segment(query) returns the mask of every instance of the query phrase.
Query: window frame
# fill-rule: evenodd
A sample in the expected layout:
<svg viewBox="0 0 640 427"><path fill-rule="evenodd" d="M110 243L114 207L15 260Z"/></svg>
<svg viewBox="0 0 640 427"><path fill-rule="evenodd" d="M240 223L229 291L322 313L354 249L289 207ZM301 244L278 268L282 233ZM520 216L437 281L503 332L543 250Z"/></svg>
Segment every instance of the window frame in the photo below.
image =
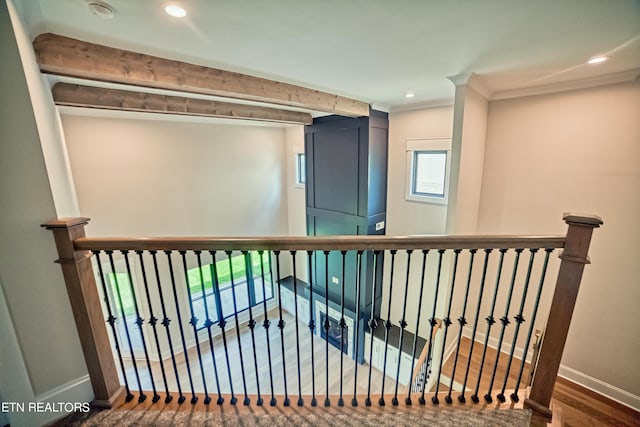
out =
<svg viewBox="0 0 640 427"><path fill-rule="evenodd" d="M199 292L195 294L191 292L191 286L189 285L188 297L192 305L206 298L213 297L215 301L215 308L208 306L208 311L210 314L210 319L214 324L219 322L222 318L226 320L234 316L242 313L263 304L263 300L257 301L255 293L255 285L254 280L261 277L261 271L253 271L253 263L251 258L255 254L259 256L257 251L250 251L246 256L241 252L233 252L230 256L233 258L242 257L244 261L246 274L242 277L233 279L230 277L228 281L223 282L219 282L219 274L212 278L212 288L206 292L204 296ZM224 308L222 302L222 293L232 291L232 283L237 292L238 287L245 285L249 288L250 295L247 307L239 308L237 312L232 311L228 314L224 314ZM275 298L275 289L272 277L271 252L266 250L263 256L263 263L266 264L265 272L265 280L269 283L265 285L265 290L270 287L271 291L271 296L262 295L264 299L268 303ZM221 263L226 264L229 260L229 253L213 260L216 264ZM212 263L202 265L201 269L211 269ZM197 327L198 332L207 328L204 323ZM199 268L199 265L188 269L190 272Z"/></svg>
<svg viewBox="0 0 640 427"><path fill-rule="evenodd" d="M451 164L451 138L423 138L421 139L407 139L406 144L407 160L406 167L407 171L406 184L406 192L405 196L406 200L425 203L447 205L449 189ZM444 177L444 195L416 192L415 190L416 186L417 166L417 161L418 155L423 153L446 154Z"/></svg>
<svg viewBox="0 0 640 427"><path fill-rule="evenodd" d="M296 177L295 186L303 188L306 184L306 157L304 152L296 152Z"/></svg>

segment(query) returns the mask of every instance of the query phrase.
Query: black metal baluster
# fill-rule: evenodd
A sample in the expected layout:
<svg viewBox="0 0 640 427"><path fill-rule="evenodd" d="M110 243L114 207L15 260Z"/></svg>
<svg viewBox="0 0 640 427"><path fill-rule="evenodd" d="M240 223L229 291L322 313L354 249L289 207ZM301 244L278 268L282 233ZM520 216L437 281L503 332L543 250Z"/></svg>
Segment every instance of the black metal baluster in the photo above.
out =
<svg viewBox="0 0 640 427"><path fill-rule="evenodd" d="M328 296L329 288L329 255L330 251L324 251L325 259L325 321L323 326L325 330L325 362L326 367L325 371L326 385L326 395L324 404L325 408L330 406L329 391L329 355L328 357L329 349L328 350L329 342L329 300Z"/></svg>
<svg viewBox="0 0 640 427"><path fill-rule="evenodd" d="M394 249L390 251L391 255L391 262L390 281L388 302L388 306L387 315L385 320L383 320L385 328L385 345L384 352L383 369L383 373L381 389L381 395L378 402L380 406L385 406L384 394L386 374L386 364L387 360L388 348L389 331L392 326L390 319L391 304L393 287L394 272L395 262L395 256L398 251Z"/></svg>
<svg viewBox="0 0 640 427"><path fill-rule="evenodd" d="M445 403L451 404L452 400L451 396L453 391L453 386L458 359L461 342L461 339L464 327L467 323L465 316L466 312L471 280L472 276L473 264L474 259L477 249L470 249L469 251L471 255L469 264L469 268L462 313L461 317L457 318L460 326L460 330L459 330L455 356L453 370L447 396L445 398Z"/></svg>
<svg viewBox="0 0 640 427"><path fill-rule="evenodd" d="M223 310L221 306L221 301L218 301L218 316L219 318L218 325L221 331L223 342L228 377L230 386L231 397L230 402L234 406L237 402L237 398L235 395L229 357L228 346L225 327L226 327L226 321ZM214 289L214 293L219 291L218 287L219 283L216 260L216 251L209 251L212 257L211 272Z"/></svg>
<svg viewBox="0 0 640 427"><path fill-rule="evenodd" d="M126 315L124 310L124 306L121 294L119 281L117 275L113 259L113 251L105 251L109 259L111 270L116 287L116 294L120 309L120 313L122 318L126 336L130 352L132 364L134 369L135 377L137 382L140 395L138 401L141 402L146 399L146 395L143 393L137 365L132 342L128 326L126 319Z"/></svg>
<svg viewBox="0 0 640 427"><path fill-rule="evenodd" d="M100 279L103 291L104 299L107 309L108 317L106 321L110 325L119 362L125 384L126 395L125 400L127 402L132 401L135 396L131 393L124 364L115 323L117 319L113 314L113 313L109 299L109 295L99 254L99 251L91 251L96 257L96 262L98 266Z"/></svg>
<svg viewBox="0 0 640 427"><path fill-rule="evenodd" d="M154 379L145 338L143 329L144 319L140 316L140 312L136 295L133 283L133 278L131 271L127 250L120 251L124 257L129 283L129 287L132 297L136 315L136 324L139 329L144 352L151 383L153 394L152 400L155 404L160 398L157 392ZM138 401L141 402L145 400L147 396L145 394L141 393Z"/></svg>
<svg viewBox="0 0 640 427"><path fill-rule="evenodd" d="M182 317L180 311L174 272L171 254L172 254L172 250L165 250L170 276L176 312L182 345L184 353L183 352L189 381L192 394L191 403L194 404L197 402L198 398L195 393L190 365L183 326L182 325Z"/></svg>
<svg viewBox="0 0 640 427"><path fill-rule="evenodd" d="M421 396L418 403L425 404L425 394L431 358L431 355L433 347L433 332L434 328L437 323L435 317L439 292L440 280L441 276L443 255L445 251L444 249L438 249L438 262L436 284L434 292L432 315L429 320L430 330L428 337L428 342L424 345L428 345L427 358L426 357L427 369L425 372L425 378L422 385ZM443 347L445 344L443 341Z"/></svg>
<svg viewBox="0 0 640 427"><path fill-rule="evenodd" d="M383 265L380 264L380 257L381 251L378 250L374 252L373 274L374 274L371 304L371 312L370 319L368 323L370 334L369 368L368 375L368 381L367 396L365 400L365 406L371 406L371 387L372 365L372 358L374 334L378 324L377 320L375 317L375 303L378 277L377 268L379 267L383 270ZM383 272L382 270L379 276L382 283Z"/></svg>
<svg viewBox="0 0 640 427"><path fill-rule="evenodd" d="M315 359L314 344L315 326L313 300L314 296L313 289L313 271L312 267L313 263L313 251L307 251L308 263L309 296L309 321L308 326L310 333L310 337L311 367L312 395L311 406L317 406L316 390L315 385Z"/></svg>
<svg viewBox="0 0 640 427"><path fill-rule="evenodd" d="M402 350L405 329L407 325L406 318L406 307L408 294L410 274L410 269L411 257L413 250L406 250L407 255L406 274L403 303L402 317L399 323L400 329L397 366L396 371L396 377L394 396L392 399L392 406L398 406L398 391L400 370Z"/></svg>
<svg viewBox="0 0 640 427"><path fill-rule="evenodd" d="M161 361L161 351L157 329L158 319L155 317L151 300L143 254L143 250L137 250L136 252L139 258L145 291L146 298L149 309L150 318L149 323L152 327L156 349L159 358ZM169 391L167 379L164 364L165 363L159 362L164 386L166 394L165 403L171 402L172 398ZM155 403L160 396L155 394L152 401ZM151 367L148 368L151 372Z"/></svg>
<svg viewBox="0 0 640 427"><path fill-rule="evenodd" d="M426 262L429 251L428 249L423 249L422 252L423 255L422 264L420 286L416 319L416 324L412 349L412 360L415 361L417 352L417 344L420 321L421 310L422 306L423 292L425 287L424 283L426 271ZM415 363L412 363L411 367L410 382L408 387L407 396L405 400L405 405L412 405L411 395L413 387L413 378L415 370Z"/></svg>
<svg viewBox="0 0 640 427"><path fill-rule="evenodd" d="M271 398L270 402L270 406L275 406L277 402L274 394L273 377L272 367L271 352L269 332L270 323L268 315L265 280L264 267L264 258L263 260L264 251L260 250L258 253L260 257L261 275L263 299L263 310L265 318L263 324L265 331L267 346L267 351L269 368L270 384Z"/></svg>
<svg viewBox="0 0 640 427"><path fill-rule="evenodd" d="M512 401L517 402L519 401L518 392L519 386L521 382L528 349L535 324L540 299L543 287L550 253L554 250L553 249L545 249L545 257L541 273L540 274L540 280L537 293L536 298L532 312L532 318L527 336L524 347L522 360L518 375L517 381L513 392L511 396ZM535 363L532 359L532 364Z"/></svg>
<svg viewBox="0 0 640 427"><path fill-rule="evenodd" d="M261 395L258 367L256 347L255 336L254 330L256 323L253 317L253 312L251 300L251 292L249 288L249 281L247 281L247 294L249 305L249 319L248 326L250 329L252 345L254 364L255 373L256 377L257 397L257 406L263 406L263 399ZM251 265L251 255L246 251L242 251L245 259L245 265ZM263 299L266 299L266 295L267 294L263 293Z"/></svg>
<svg viewBox="0 0 640 427"><path fill-rule="evenodd" d="M294 304L295 324L296 350L297 368L298 390L298 397L297 406L304 406L304 401L302 397L301 386L301 375L300 352L299 335L298 312L298 302L297 281L296 258L296 250L290 252L292 257L293 271L293 282Z"/></svg>
<svg viewBox="0 0 640 427"><path fill-rule="evenodd" d="M458 264L458 260L461 249L454 249L454 263L452 275L452 279L447 308L447 312L446 317L442 320L445 327L443 340L443 344L441 349L435 393L431 400L433 404L439 404L438 394L441 381L442 368L444 363L444 355L448 332L449 328L452 323L450 317L456 281L456 277Z"/></svg>
<svg viewBox="0 0 640 427"><path fill-rule="evenodd" d="M470 366L472 358L475 341L475 339L480 312L484 289L486 281L486 275L489 259L492 249L486 248L484 250L485 254L482 274L475 316L474 319L474 324L470 343L470 347L466 369L463 384L462 391L458 398L461 403L466 403L465 395ZM473 401L477 403L477 396Z"/></svg>
<svg viewBox="0 0 640 427"><path fill-rule="evenodd" d="M274 251L274 255L276 259L276 281L278 289L278 300L279 318L278 327L280 331L281 344L282 362L282 369L285 398L283 403L285 407L290 405L290 400L288 394L286 371L285 346L284 341L284 328L286 323L283 319L282 304L281 292L280 273L280 251Z"/></svg>
<svg viewBox="0 0 640 427"><path fill-rule="evenodd" d="M179 251L182 259L183 268L184 272L184 276L191 317L189 322L192 326L200 369L202 378L205 397L204 403L207 405L211 402L206 383L206 378L203 365L200 344L198 336L197 326L198 320L195 315L192 299L188 275L188 271L186 259L186 251ZM192 404L196 402L192 400Z"/></svg>
<svg viewBox="0 0 640 427"><path fill-rule="evenodd" d="M208 339L215 379L218 398L216 403L219 405L223 403L224 399L221 394L218 370L215 354L211 329L214 324L210 318L208 305L205 286L201 257L201 251L194 251L197 258L198 268L205 314L206 319L205 320L204 325L207 330ZM212 276L212 291L215 295L214 285L215 281ZM211 262L215 262L214 258Z"/></svg>
<svg viewBox="0 0 640 427"><path fill-rule="evenodd" d="M506 303L504 314L500 319L502 325L497 347L494 367L488 390L484 397L486 402L490 403L492 402L492 398L491 394L498 366L505 330L507 326L510 322L508 316L509 311L518 268L520 255L524 249L517 248L519 249L515 249L516 257L515 257L512 275Z"/></svg>
<svg viewBox="0 0 640 427"><path fill-rule="evenodd" d="M508 380L510 370L520 327L525 320L523 316L522 316L527 296L534 259L535 255L539 249L530 249L530 258L521 300L521 303L518 314L514 318L516 324L506 371L502 388L500 394L497 395L497 399L501 402L506 401L504 394ZM526 352L523 358L526 356Z"/></svg>
<svg viewBox="0 0 640 427"><path fill-rule="evenodd" d="M354 391L351 403L354 408L358 405L356 396L357 390L358 358L359 341L360 331L360 312L361 298L362 276L362 259L363 251L358 249L357 254L357 268L358 270L356 276L356 311L355 336L354 379ZM342 332L344 335L344 326Z"/></svg>
<svg viewBox="0 0 640 427"><path fill-rule="evenodd" d="M487 322L487 327L480 366L476 387L471 398L474 403L478 403L479 401L478 393L482 376L483 369L491 330L492 327L496 322L494 318L495 306L497 298L503 264L504 255L507 249L500 249L500 256L496 279L491 305L490 314L485 319Z"/></svg>
<svg viewBox="0 0 640 427"><path fill-rule="evenodd" d="M344 406L343 391L343 357L344 351L342 338L343 340L346 325L344 317L344 309L345 287L346 256L347 251L341 251L342 261L341 289L341 317L340 321L341 335L341 342L340 365L340 388L339 395L338 406ZM356 358L356 380L357 378L357 356Z"/></svg>
<svg viewBox="0 0 640 427"><path fill-rule="evenodd" d="M185 397L183 394L174 351L169 325L171 320L168 318L162 288L157 259L157 252L154 250L149 251L152 257L158 292L160 300L163 317L162 324L165 328L166 335L169 348L177 386L179 395L178 403L181 404L185 401Z"/></svg>
<svg viewBox="0 0 640 427"><path fill-rule="evenodd" d="M236 330L236 335L239 352L240 364L241 370L244 395L243 405L247 406L250 404L250 400L248 396L246 381L246 376L244 367L243 354L241 342L241 335L240 331L236 296L234 275L232 261L232 251L225 251L228 258L228 262L230 274L232 296L234 311L234 318Z"/></svg>

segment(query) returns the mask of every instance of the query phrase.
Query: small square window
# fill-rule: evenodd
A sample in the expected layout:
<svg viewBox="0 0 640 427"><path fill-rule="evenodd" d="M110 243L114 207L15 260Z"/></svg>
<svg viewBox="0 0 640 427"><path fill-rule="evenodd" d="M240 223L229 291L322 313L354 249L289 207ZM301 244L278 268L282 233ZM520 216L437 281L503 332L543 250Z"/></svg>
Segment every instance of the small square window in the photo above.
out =
<svg viewBox="0 0 640 427"><path fill-rule="evenodd" d="M421 140L407 140L407 187L406 200L443 204L447 203L451 147L451 139L425 139Z"/></svg>
<svg viewBox="0 0 640 427"><path fill-rule="evenodd" d="M411 191L413 195L445 198L445 188L447 160L447 151L437 151L414 151L413 162L413 175Z"/></svg>

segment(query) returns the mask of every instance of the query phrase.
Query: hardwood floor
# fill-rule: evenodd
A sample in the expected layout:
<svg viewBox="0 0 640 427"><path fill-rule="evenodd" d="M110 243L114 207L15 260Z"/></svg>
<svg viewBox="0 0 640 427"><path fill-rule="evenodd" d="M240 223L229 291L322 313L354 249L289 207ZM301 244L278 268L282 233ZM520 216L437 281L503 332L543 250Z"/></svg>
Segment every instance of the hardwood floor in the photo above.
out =
<svg viewBox="0 0 640 427"><path fill-rule="evenodd" d="M300 372L299 377L294 316L282 313L286 323L283 343L273 315L272 324L270 328L270 350L267 346L266 334L261 325L262 319L256 318L257 325L255 331L256 362L254 358L251 334L247 327L241 325L240 341L243 351L239 351L237 335L232 321L227 325L226 344L229 361L227 365L222 337L214 337L214 352L221 394L233 394L240 397L245 394L257 396L259 383L261 395L265 398L271 394L271 385L275 395L285 395L285 390L292 400L299 395L313 395L314 386L317 398L327 396L327 384L326 371L328 350L329 382L328 394L334 396L340 393L341 377L343 393L346 398L355 392L360 395L367 394L369 386L369 364L357 365L357 382L355 376L356 362L331 345L327 349L325 340L313 334L313 355L315 368L312 372L311 337L308 327L302 323L298 323L300 354L299 364ZM195 393L204 393L203 370L209 395L217 394L215 371L208 341L201 343L203 367L201 371L197 348L190 348L188 363L183 354L176 355L179 382L177 381L171 359L165 360L163 364L169 390L175 392L180 390L189 397L192 388L187 371L188 364ZM145 361L136 361L142 390L152 390L151 377ZM381 393L383 375L379 370L371 369L371 396ZM152 362L153 379L159 392L164 391L160 362ZM132 362L124 361L130 388L137 390L138 386ZM385 394L394 394L396 382L388 375L384 382ZM269 349L273 371L273 384L269 370ZM398 391L403 393L406 388L400 384ZM286 368L283 372L283 347ZM339 375L341 363L343 375Z"/></svg>
<svg viewBox="0 0 640 427"><path fill-rule="evenodd" d="M496 366L496 349L488 348L481 368L483 351L482 344L475 341L468 371L467 362L471 347L469 339L462 338L455 375L451 382L455 352L443 365L438 395L441 405L413 405L413 410L404 406L406 388L400 384L398 391L401 407L414 411L420 408L430 411L438 411L453 407L475 410L521 408L528 379L530 367L514 357L511 362L506 383L504 379L509 360L508 354L501 353ZM292 316L286 315L284 343L280 339L280 330L272 322L270 347L273 371L273 392L278 400L278 413L282 411L281 405L286 386L292 407L296 407L298 393L302 393L306 407L310 405L314 384L318 405L322 408L327 392L325 370L327 365L325 341L313 335L315 375L311 373L311 336L307 327L298 323L301 353L299 383L294 321ZM255 329L257 370L253 358L251 334L246 326L242 327L240 340L243 350L244 373L241 367L237 337L230 321L226 338L232 382L230 382L221 337L214 338L214 348L221 394L225 395L225 402L230 402L231 388L239 401L238 408L242 408L241 404L245 393L250 396L253 408L257 398L256 376L259 382L261 395L267 405L271 395L271 382L268 365L266 337L262 327ZM640 413L562 378L558 378L551 403L554 419L550 425L581 426L640 426ZM328 393L331 397L332 408L336 408L341 378L345 404L349 407L355 389L359 403L359 412L366 408L363 404L368 388L369 364L357 365L358 373L354 380L356 363L346 355L342 358L344 375L340 376L341 353L336 348L328 346L329 386ZM166 360L164 366L169 388L175 398L169 406L159 403L154 406L148 400L142 404L145 409L175 408L178 387L190 401L192 387L200 401L194 408L203 407L204 389L197 350L193 347L189 352L189 366L192 373L193 386L188 380L186 360L182 354L176 356L180 385L176 381L171 360ZM215 403L217 390L209 344L201 343L204 376L208 387L207 391ZM366 410L386 410L377 406L377 399L381 396L383 375L374 367L371 371L371 396L375 405ZM387 410L399 410L389 403L395 391L395 381L387 376L384 389ZM144 362L138 361L142 390L151 390L151 378ZM158 392L164 397L160 363L153 363L152 370ZM520 402L514 404L509 397L522 367L522 380L519 389ZM138 389L131 361L125 365L131 388ZM482 399L488 390L495 369L495 378L492 388L493 403L489 405ZM464 406L457 400L466 378L466 388L464 394L468 403ZM494 398L505 387L506 403L501 404ZM469 404L477 387L480 405ZM283 346L286 365L286 378L281 374ZM444 404L444 398L451 387L452 405ZM534 418L531 425L547 425L547 420ZM135 400L129 403L119 402L122 407L138 406ZM436 388L434 384L427 396L427 402L433 396ZM437 371L431 374L437 376Z"/></svg>
<svg viewBox="0 0 640 427"><path fill-rule="evenodd" d="M556 413L562 421L562 425L573 427L586 426L590 427L611 426L640 426L640 412L634 410L563 378L559 377L556 382L551 405L555 417Z"/></svg>
<svg viewBox="0 0 640 427"><path fill-rule="evenodd" d="M557 377L551 404L554 419L549 425L561 425L571 427L640 426L640 413L632 409L561 377ZM460 348L460 355L456 372L454 384L461 384L464 380L466 362L469 354L470 340L463 337ZM479 395L482 400L482 390L488 390L490 378L485 377L485 372L491 372L495 366L496 350L491 348L487 348ZM493 389L494 396L502 387L508 363L508 354L501 353L496 370L496 379ZM482 343L475 342L469 372L469 378L477 381L482 355ZM506 384L506 390L512 390L515 385L521 364L521 360L514 358ZM453 368L454 358L450 357L443 366L443 374L450 378ZM525 362L523 372L523 382L527 383L530 373L530 365ZM532 425L547 425L547 420L533 420ZM460 394L461 388L453 387L458 391L453 394L454 398ZM448 390L448 380L445 385L441 385L440 390ZM476 381L466 387L476 387ZM467 399L471 393L467 393Z"/></svg>
<svg viewBox="0 0 640 427"><path fill-rule="evenodd" d="M484 362L480 370L483 356L483 344L475 341L471 355L471 363L469 363L470 341L467 337L462 337L456 365L455 352L446 360L443 366L439 390L448 392L450 384L453 384L454 397L461 394L462 386L466 384L465 396L468 400L477 391L477 395L481 399L488 393L491 384L491 395L493 399L504 387L506 399L509 400L509 395L515 388L519 373L522 366L522 376L519 386L519 390L526 386L529 377L530 367L529 363L522 364L521 360L514 357L509 365L509 355L502 352L497 358L497 350L487 346ZM455 376L452 381L451 379L455 363L456 367ZM506 381L504 380L508 367L510 372ZM491 377L495 377L492 385ZM435 383L431 391L435 391Z"/></svg>

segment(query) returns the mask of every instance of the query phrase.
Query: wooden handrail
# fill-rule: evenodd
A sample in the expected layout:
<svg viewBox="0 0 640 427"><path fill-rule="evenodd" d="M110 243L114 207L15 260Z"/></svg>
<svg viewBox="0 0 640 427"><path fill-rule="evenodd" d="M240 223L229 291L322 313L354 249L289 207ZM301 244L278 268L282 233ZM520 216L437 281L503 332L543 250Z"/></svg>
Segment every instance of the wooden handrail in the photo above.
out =
<svg viewBox="0 0 640 427"><path fill-rule="evenodd" d="M84 237L74 240L75 250L110 250L114 251L127 250L214 250L218 251L269 250L273 251L282 250L319 250L397 250L414 249L517 248L563 248L565 243L565 236L487 236L483 235L455 236L435 235L431 236L342 236L302 237L283 236L279 237L145 237L91 238Z"/></svg>

